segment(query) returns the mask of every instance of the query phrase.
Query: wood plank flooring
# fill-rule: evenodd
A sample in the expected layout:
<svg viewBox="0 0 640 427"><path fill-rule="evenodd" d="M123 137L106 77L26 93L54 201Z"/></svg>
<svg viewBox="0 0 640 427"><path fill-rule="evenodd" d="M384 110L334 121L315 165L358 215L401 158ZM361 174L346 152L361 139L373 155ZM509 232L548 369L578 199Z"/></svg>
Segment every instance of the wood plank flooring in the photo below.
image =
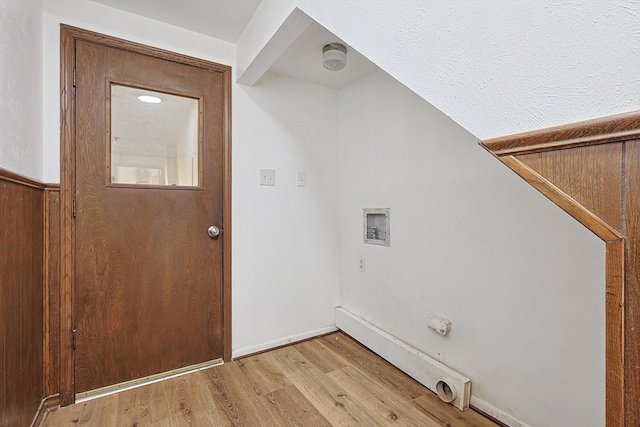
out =
<svg viewBox="0 0 640 427"><path fill-rule="evenodd" d="M353 426L494 427L499 426L470 409L464 412L444 403L433 393L343 333L339 332L242 359L213 368L86 402L58 409L47 416L44 427L76 426L119 427L244 426L250 427L275 426Z"/></svg>

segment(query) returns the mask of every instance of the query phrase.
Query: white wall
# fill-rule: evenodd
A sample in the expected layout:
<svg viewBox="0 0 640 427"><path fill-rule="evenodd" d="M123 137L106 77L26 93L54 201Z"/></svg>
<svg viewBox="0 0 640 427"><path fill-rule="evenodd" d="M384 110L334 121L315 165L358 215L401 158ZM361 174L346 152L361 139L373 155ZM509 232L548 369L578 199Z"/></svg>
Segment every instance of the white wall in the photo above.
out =
<svg viewBox="0 0 640 427"><path fill-rule="evenodd" d="M636 0L614 0L604 1L582 0L549 1L531 0L436 1L426 0L380 0L335 2L319 0L263 0L238 43L238 66L244 70L296 6L476 136L483 139L640 109L640 2Z"/></svg>
<svg viewBox="0 0 640 427"><path fill-rule="evenodd" d="M340 172L341 306L469 377L473 383L473 395L533 426L604 426L605 379L604 362L604 243L483 150L471 134L381 70L340 91ZM362 208L391 208L391 247L363 244ZM426 328L427 317L434 314L449 318L454 326L445 338ZM366 273L358 272L358 256L366 257Z"/></svg>
<svg viewBox="0 0 640 427"><path fill-rule="evenodd" d="M338 91L267 73L254 87L238 86L234 94L234 103L245 106L234 110L234 310L242 310L243 316L234 311L234 345L238 355L265 348L253 348L256 338L268 337L268 344L285 344L279 340L282 336L299 337L306 332L334 325L334 307L339 305L339 292L338 167ZM276 187L258 186L260 169L276 169ZM297 187L296 175L298 171L307 171L307 187Z"/></svg>
<svg viewBox="0 0 640 427"><path fill-rule="evenodd" d="M337 123L338 92L294 80L266 77L254 88L233 87L233 208L233 349L236 353L285 342L289 339L332 327L334 320L333 308L338 302L338 235L336 223L338 182L337 171L338 140L336 127L323 125ZM46 0L44 19L44 65L45 181L59 183L59 24L63 23L229 65L234 65L234 45L91 2L68 0ZM277 187L259 187L259 168L277 169ZM307 170L309 183L306 188L295 188L296 170Z"/></svg>
<svg viewBox="0 0 640 427"><path fill-rule="evenodd" d="M42 179L42 7L42 0L25 1L13 0L0 0L0 155L0 167L38 180Z"/></svg>

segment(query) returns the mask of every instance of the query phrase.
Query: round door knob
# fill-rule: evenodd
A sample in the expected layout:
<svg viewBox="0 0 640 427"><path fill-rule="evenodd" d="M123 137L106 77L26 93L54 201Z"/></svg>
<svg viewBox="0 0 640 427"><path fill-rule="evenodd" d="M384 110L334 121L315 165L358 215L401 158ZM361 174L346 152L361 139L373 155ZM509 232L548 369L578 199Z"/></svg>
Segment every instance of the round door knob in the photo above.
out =
<svg viewBox="0 0 640 427"><path fill-rule="evenodd" d="M216 226L210 226L207 231L209 236L212 238L217 238L220 234L220 229Z"/></svg>

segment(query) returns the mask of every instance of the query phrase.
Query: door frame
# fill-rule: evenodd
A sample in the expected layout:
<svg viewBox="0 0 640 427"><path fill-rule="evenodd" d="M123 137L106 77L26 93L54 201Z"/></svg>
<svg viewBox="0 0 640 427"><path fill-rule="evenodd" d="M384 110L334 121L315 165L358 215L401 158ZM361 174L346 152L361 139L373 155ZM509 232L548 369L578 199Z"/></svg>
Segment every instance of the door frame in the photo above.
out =
<svg viewBox="0 0 640 427"><path fill-rule="evenodd" d="M73 321L75 278L75 229L74 212L76 165L75 158L75 68L76 58L75 47L77 39L129 51L221 73L223 77L223 215L222 306L223 330L223 358L225 362L232 360L231 343L231 207L231 79L232 71L231 67L121 39L61 24L61 62L60 103L61 137L60 224L60 352L59 381L60 403L63 407L75 402L75 389Z"/></svg>

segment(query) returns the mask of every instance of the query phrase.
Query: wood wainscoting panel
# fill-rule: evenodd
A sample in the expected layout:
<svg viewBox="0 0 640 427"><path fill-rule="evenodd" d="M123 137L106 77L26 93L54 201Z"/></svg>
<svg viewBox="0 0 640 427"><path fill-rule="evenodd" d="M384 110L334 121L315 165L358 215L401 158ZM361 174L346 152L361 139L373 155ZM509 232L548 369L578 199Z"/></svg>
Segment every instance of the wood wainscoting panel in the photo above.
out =
<svg viewBox="0 0 640 427"><path fill-rule="evenodd" d="M60 210L60 198L59 187L47 186L45 191L44 236L44 315L45 319L44 326L44 389L46 397L59 393L59 351L60 319Z"/></svg>
<svg viewBox="0 0 640 427"><path fill-rule="evenodd" d="M604 241L609 242L615 241L622 238L622 234L559 188L553 183L524 163L518 157L510 156L499 157L502 162L558 206L590 230Z"/></svg>
<svg viewBox="0 0 640 427"><path fill-rule="evenodd" d="M561 190L616 230L621 232L622 184L622 159L623 143L588 146L577 148L521 155L517 158L551 182Z"/></svg>
<svg viewBox="0 0 640 427"><path fill-rule="evenodd" d="M605 298L606 316L606 370L606 401L607 425L616 426L624 426L624 332L624 319L625 245L625 239L621 239L614 242L606 243L606 294Z"/></svg>
<svg viewBox="0 0 640 427"><path fill-rule="evenodd" d="M0 169L0 361L0 427L26 426L31 423L44 396L43 373L43 224L44 194L43 187L31 180Z"/></svg>
<svg viewBox="0 0 640 427"><path fill-rule="evenodd" d="M625 347L624 357L625 373L625 427L640 426L640 140L627 141L625 153L625 187L626 205L625 222L626 226L625 275L624 311Z"/></svg>

